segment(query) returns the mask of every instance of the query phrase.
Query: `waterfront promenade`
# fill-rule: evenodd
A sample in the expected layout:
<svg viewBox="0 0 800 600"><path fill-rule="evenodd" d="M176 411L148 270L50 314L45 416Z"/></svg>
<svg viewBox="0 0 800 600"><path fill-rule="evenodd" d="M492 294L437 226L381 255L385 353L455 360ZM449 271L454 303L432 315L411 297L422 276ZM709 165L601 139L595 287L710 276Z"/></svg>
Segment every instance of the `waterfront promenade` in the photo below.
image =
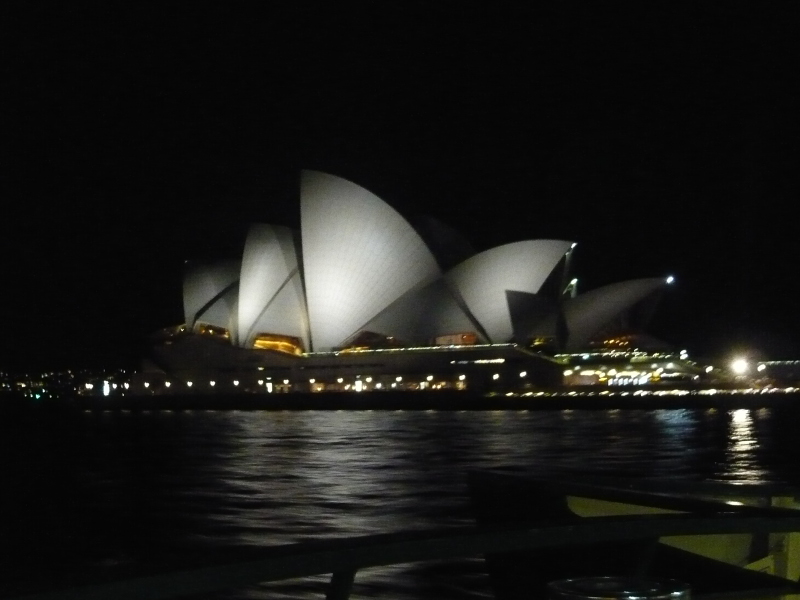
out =
<svg viewBox="0 0 800 600"><path fill-rule="evenodd" d="M188 395L184 394L144 396L77 396L69 400L69 404L81 409L134 410L179 410L194 409L217 410L521 410L600 409L713 408L723 409L760 408L795 405L800 403L800 388L705 388L701 389L605 388L586 386L523 393L479 394L467 391L403 392L373 392L363 393L345 392L268 394L262 393Z"/></svg>

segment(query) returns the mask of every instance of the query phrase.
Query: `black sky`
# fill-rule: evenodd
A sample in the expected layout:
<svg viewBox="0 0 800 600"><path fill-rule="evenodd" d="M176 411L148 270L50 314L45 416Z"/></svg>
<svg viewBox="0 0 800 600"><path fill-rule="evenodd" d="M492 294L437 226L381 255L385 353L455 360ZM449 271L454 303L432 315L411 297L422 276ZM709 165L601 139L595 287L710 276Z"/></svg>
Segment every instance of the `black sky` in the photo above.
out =
<svg viewBox="0 0 800 600"><path fill-rule="evenodd" d="M407 215L429 214L459 230L479 250L520 239L557 238L579 241L574 267L584 290L624 279L675 274L678 283L664 298L653 325L657 333L697 354L715 354L737 343L774 358L800 355L800 328L795 312L797 152L793 121L796 114L796 19L788 4L734 3L677 7L665 4L533 3L526 9L453 2L300 3L273 3L267 12L247 11L244 5L218 5L212 12L138 3L5 4L2 10L8 59L5 64L2 150L4 331L0 366L27 368L135 363L145 335L181 320L181 265L185 259L237 255L251 221L298 226L297 173L302 167L328 171L362 184Z"/></svg>

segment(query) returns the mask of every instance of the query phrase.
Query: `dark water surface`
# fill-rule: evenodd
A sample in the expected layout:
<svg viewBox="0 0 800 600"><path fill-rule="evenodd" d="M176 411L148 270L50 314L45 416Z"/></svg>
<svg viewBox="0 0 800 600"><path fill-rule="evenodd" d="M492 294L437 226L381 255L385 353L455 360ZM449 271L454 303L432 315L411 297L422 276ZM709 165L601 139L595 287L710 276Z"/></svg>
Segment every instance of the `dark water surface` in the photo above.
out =
<svg viewBox="0 0 800 600"><path fill-rule="evenodd" d="M470 412L404 411L319 412L202 411L35 413L4 419L0 425L2 500L2 593L25 590L42 579L67 582L120 569L155 564L165 565L185 555L252 546L282 544L309 539L470 524L472 520L466 485L466 472L474 468L578 478L585 474L746 482L778 482L800 486L796 429L800 410L791 408L744 410L591 410ZM473 597L490 595L480 560L407 566L359 571L352 597L391 598ZM323 597L326 578L261 585L221 596L228 598Z"/></svg>

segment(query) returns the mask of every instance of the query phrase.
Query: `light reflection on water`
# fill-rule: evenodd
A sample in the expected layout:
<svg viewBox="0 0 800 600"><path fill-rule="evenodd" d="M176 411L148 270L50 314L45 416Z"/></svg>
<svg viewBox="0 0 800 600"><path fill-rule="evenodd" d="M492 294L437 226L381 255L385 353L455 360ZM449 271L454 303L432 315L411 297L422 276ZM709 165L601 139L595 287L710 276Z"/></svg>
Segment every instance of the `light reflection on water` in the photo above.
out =
<svg viewBox="0 0 800 600"><path fill-rule="evenodd" d="M28 521L10 527L10 539L22 547L47 538L52 554L68 569L91 570L99 565L159 562L188 553L245 546L282 544L313 538L354 535L472 523L465 473L473 468L577 479L588 474L621 477L670 477L741 482L772 481L796 484L800 478L794 466L794 415L777 414L775 409L752 411L678 410L518 411L470 412L445 411L281 412L216 411L83 413L70 421L2 431L16 448L34 448L28 455L7 454L2 463L14 489L22 489L17 509ZM449 565L417 565L368 570L359 574L353 596L422 597L445 594L462 598L487 593L487 583L479 560ZM259 586L224 597L320 597L327 577ZM58 501L59 514L51 514L54 497Z"/></svg>

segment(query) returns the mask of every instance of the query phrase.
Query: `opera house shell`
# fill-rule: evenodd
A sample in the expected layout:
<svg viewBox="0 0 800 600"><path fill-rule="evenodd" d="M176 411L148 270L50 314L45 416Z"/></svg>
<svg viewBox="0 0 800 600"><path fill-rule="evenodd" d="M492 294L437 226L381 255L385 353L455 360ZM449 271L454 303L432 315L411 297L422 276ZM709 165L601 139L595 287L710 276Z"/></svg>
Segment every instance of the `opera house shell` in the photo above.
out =
<svg viewBox="0 0 800 600"><path fill-rule="evenodd" d="M277 391L298 391L457 388L488 389L508 380L531 387L556 383L562 370L552 356L553 351L575 351L589 346L597 337L612 332L668 284L662 277L619 283L578 295L567 274L573 241L548 239L518 241L466 256L443 226L422 232L373 193L343 178L316 171L302 171L300 185L300 232L276 225L251 225L239 260L187 264L183 290L184 324L157 333L147 365L148 373L161 375L163 381L202 381L204 385L218 385L217 380L245 381Z"/></svg>

